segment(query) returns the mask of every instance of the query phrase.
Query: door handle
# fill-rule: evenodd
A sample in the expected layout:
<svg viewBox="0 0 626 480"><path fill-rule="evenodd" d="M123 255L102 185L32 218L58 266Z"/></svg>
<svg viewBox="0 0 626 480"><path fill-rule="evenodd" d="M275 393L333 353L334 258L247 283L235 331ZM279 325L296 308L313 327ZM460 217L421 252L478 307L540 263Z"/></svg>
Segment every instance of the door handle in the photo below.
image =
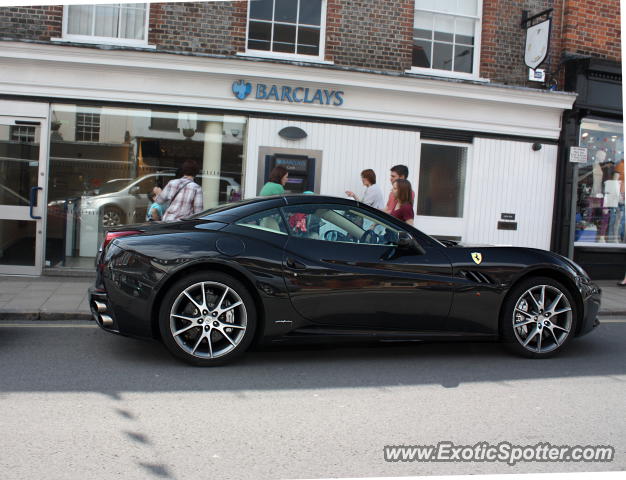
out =
<svg viewBox="0 0 626 480"><path fill-rule="evenodd" d="M291 269L296 270L302 270L307 269L305 265L291 258L287 258L286 261L286 266Z"/></svg>
<svg viewBox="0 0 626 480"><path fill-rule="evenodd" d="M36 186L38 187L32 187L30 192L29 205L29 209L30 217L33 219L40 219L43 217L33 215L33 209L35 205L37 196L38 190L44 190L42 189L44 188Z"/></svg>

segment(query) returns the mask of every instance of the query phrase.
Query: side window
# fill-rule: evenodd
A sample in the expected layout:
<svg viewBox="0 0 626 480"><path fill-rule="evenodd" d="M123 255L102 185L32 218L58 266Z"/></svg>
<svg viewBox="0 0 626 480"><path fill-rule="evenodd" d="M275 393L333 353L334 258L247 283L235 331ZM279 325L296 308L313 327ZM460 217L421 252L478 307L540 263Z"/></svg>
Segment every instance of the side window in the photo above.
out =
<svg viewBox="0 0 626 480"><path fill-rule="evenodd" d="M336 205L305 205L288 206L282 209L288 224L290 234L299 237L330 242L351 243L374 245L393 245L397 243L400 230L390 225L385 221L361 209Z"/></svg>
<svg viewBox="0 0 626 480"><path fill-rule="evenodd" d="M236 225L266 231L283 235L287 235L287 229L278 209L273 209L251 215L236 222Z"/></svg>

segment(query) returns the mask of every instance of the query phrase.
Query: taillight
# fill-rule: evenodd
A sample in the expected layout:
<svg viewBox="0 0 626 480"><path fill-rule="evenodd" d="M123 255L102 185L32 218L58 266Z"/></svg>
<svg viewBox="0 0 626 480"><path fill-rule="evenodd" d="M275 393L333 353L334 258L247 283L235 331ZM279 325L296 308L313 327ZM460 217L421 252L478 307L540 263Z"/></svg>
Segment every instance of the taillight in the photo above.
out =
<svg viewBox="0 0 626 480"><path fill-rule="evenodd" d="M104 253L108 244L116 238L143 233L139 231L133 230L131 231L125 231L107 232L101 247L100 252L98 258L100 263L98 263L97 267L100 272L104 272L105 264L101 263L104 257Z"/></svg>
<svg viewBox="0 0 626 480"><path fill-rule="evenodd" d="M139 231L117 231L115 232L107 232L107 233L104 239L101 249L104 251L109 243L114 239L126 236L138 234L143 233Z"/></svg>

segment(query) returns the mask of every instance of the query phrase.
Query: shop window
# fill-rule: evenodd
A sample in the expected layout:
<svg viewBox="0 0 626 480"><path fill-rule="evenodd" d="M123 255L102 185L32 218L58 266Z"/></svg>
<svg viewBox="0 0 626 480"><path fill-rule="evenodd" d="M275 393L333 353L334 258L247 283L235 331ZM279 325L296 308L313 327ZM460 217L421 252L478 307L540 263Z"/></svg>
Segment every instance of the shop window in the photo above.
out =
<svg viewBox="0 0 626 480"><path fill-rule="evenodd" d="M91 142L99 142L100 126L100 114L91 112L76 113L76 141Z"/></svg>
<svg viewBox="0 0 626 480"><path fill-rule="evenodd" d="M421 148L418 195L417 204L417 215L426 216L449 217L463 217L467 155L467 147L424 143Z"/></svg>
<svg viewBox="0 0 626 480"><path fill-rule="evenodd" d="M325 0L258 0L249 2L247 53L256 53L266 56L305 56L311 58L323 59Z"/></svg>
<svg viewBox="0 0 626 480"><path fill-rule="evenodd" d="M577 188L575 245L626 247L625 226L624 191L624 140L622 123L583 119L580 129L579 146L587 148L587 162L579 165L576 174Z"/></svg>
<svg viewBox="0 0 626 480"><path fill-rule="evenodd" d="M179 177L182 164L188 160L196 161L200 171L195 180L201 187L205 209L240 199L242 195L244 152L243 147L247 117L193 112L193 117L207 125L207 132L196 132L183 121L181 129L165 131L150 129L153 122L160 123L160 112L146 108L126 108L53 104L51 108L51 118L55 118L56 134L50 141L46 257L46 264L51 267L90 268L107 229L145 221L147 209L150 201L147 194L156 186L164 187L170 180ZM176 112L165 112L162 118L166 122L184 115ZM235 130L241 133L236 137L229 133ZM192 135L185 136L184 130L191 130Z"/></svg>
<svg viewBox="0 0 626 480"><path fill-rule="evenodd" d="M64 6L63 40L96 43L107 43L131 45L147 45L147 39L148 12L146 3L124 3L120 4L72 5Z"/></svg>
<svg viewBox="0 0 626 480"><path fill-rule="evenodd" d="M23 126L19 125L17 126L10 126L10 137L11 141L23 143L35 143L35 126Z"/></svg>
<svg viewBox="0 0 626 480"><path fill-rule="evenodd" d="M412 62L412 72L461 77L477 77L480 52L480 37L482 6L482 0L415 0L415 11L413 35Z"/></svg>

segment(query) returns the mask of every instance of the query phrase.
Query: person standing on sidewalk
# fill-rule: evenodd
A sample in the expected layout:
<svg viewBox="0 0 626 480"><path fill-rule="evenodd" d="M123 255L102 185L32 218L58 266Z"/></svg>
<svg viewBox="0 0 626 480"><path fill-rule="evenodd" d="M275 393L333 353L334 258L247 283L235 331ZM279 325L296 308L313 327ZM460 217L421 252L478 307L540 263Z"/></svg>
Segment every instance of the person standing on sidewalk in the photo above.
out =
<svg viewBox="0 0 626 480"><path fill-rule="evenodd" d="M168 222L173 222L202 211L203 209L203 197L201 187L193 181L198 172L198 167L196 162L192 160L188 160L183 163L181 170L182 177L170 181L156 199L157 203L162 204L170 203L161 220Z"/></svg>
<svg viewBox="0 0 626 480"><path fill-rule="evenodd" d="M408 167L404 165L395 165L390 170L390 180L392 187L397 180L407 180L409 173ZM396 209L397 203L397 199L392 190L389 195L385 211L390 214ZM415 194L411 189L411 205L413 206L415 198Z"/></svg>
<svg viewBox="0 0 626 480"><path fill-rule="evenodd" d="M396 199L396 204L394 209L389 213L394 217L407 223L408 224L413 225L414 221L414 212L412 198L412 191L411 184L408 180L402 179L398 179L393 184L393 190L392 192Z"/></svg>
<svg viewBox="0 0 626 480"><path fill-rule="evenodd" d="M281 166L276 166L271 170L269 177L269 181L264 185L259 194L261 196L281 195L285 193L284 185L287 183L288 177L288 173L287 169Z"/></svg>
<svg viewBox="0 0 626 480"><path fill-rule="evenodd" d="M359 199L355 193L351 191L346 191L345 193L357 201L381 210L384 210L384 202L383 193L379 185L376 184L376 173L371 169L366 169L361 172L361 179L363 184L366 188L363 196Z"/></svg>

